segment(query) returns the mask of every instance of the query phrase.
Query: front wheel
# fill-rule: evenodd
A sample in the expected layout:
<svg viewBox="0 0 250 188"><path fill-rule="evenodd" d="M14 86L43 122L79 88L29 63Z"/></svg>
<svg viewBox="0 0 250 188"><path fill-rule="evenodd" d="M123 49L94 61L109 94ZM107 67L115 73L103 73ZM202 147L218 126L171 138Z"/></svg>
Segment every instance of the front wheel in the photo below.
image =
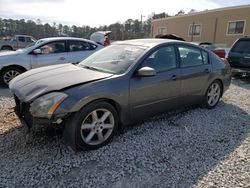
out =
<svg viewBox="0 0 250 188"><path fill-rule="evenodd" d="M5 87L8 87L10 81L17 76L24 72L23 70L17 67L8 67L4 69L3 69L0 75L0 80Z"/></svg>
<svg viewBox="0 0 250 188"><path fill-rule="evenodd" d="M215 107L218 103L222 95L222 87L221 83L217 80L213 82L212 83L208 88L205 95L203 103L203 105L207 108L211 109Z"/></svg>
<svg viewBox="0 0 250 188"><path fill-rule="evenodd" d="M96 149L108 143L112 138L118 129L119 118L116 109L112 105L106 102L97 102L84 107L78 112L71 117L66 126L69 126L74 129L70 131L73 131L75 135L75 143L77 149Z"/></svg>

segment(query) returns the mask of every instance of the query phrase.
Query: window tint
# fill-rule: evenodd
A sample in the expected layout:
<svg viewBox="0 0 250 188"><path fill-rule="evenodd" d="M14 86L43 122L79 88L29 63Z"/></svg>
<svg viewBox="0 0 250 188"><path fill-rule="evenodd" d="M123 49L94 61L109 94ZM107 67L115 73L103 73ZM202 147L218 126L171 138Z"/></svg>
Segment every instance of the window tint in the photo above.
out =
<svg viewBox="0 0 250 188"><path fill-rule="evenodd" d="M46 44L40 47L42 54L60 53L66 52L65 51L65 45L64 41L57 41L59 42L54 42Z"/></svg>
<svg viewBox="0 0 250 188"><path fill-rule="evenodd" d="M245 53L250 53L250 40L248 41L239 41L233 46L232 51L232 52Z"/></svg>
<svg viewBox="0 0 250 188"><path fill-rule="evenodd" d="M91 49L91 45L90 47L89 43L82 41L69 41L69 48L70 52L81 51L89 50Z"/></svg>
<svg viewBox="0 0 250 188"><path fill-rule="evenodd" d="M155 69L157 73L158 72L161 72L166 71L170 69L176 68L176 59L175 50L173 46L165 46L167 47L163 47L159 49L158 49L154 52L147 58L143 64L143 66L147 66Z"/></svg>
<svg viewBox="0 0 250 188"><path fill-rule="evenodd" d="M203 63L205 64L209 64L209 58L207 57L209 57L207 52L203 51L202 50L202 55Z"/></svg>
<svg viewBox="0 0 250 188"><path fill-rule="evenodd" d="M201 65L203 64L203 59L201 53L201 51L200 50L196 48L183 46L179 46L178 48L180 56L180 61L181 67L187 67Z"/></svg>
<svg viewBox="0 0 250 188"><path fill-rule="evenodd" d="M25 37L19 36L18 39L20 42L25 42Z"/></svg>

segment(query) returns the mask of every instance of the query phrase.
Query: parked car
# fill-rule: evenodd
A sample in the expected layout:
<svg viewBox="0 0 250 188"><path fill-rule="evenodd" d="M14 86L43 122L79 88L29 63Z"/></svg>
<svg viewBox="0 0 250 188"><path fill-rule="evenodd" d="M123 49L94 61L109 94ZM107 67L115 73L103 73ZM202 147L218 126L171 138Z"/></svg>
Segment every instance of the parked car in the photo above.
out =
<svg viewBox="0 0 250 188"><path fill-rule="evenodd" d="M15 35L14 37L9 40L5 39L4 40L0 40L0 49L3 50L15 50L19 49L24 48L28 45L37 41L36 40L34 37L26 35Z"/></svg>
<svg viewBox="0 0 250 188"><path fill-rule="evenodd" d="M228 57L228 61L230 64L232 68L232 74L234 75L249 76L250 74L250 37L246 37L236 40L235 42L232 46L231 50L229 52Z"/></svg>
<svg viewBox="0 0 250 188"><path fill-rule="evenodd" d="M184 42L174 40L160 39L141 39L139 40L133 40L116 42L92 55L77 65L70 64L58 65L31 70L17 77L12 80L9 87L14 96L16 103L15 111L19 118L29 127L33 127L40 124L45 125L64 124L64 138L66 144L75 150L82 149L95 149L104 145L114 136L118 128L126 125L180 106L192 104L201 104L210 109L215 107L223 94L229 87L231 80L231 74L229 64L223 61L212 52L203 48Z"/></svg>
<svg viewBox="0 0 250 188"><path fill-rule="evenodd" d="M159 34L155 36L155 38L170 39L176 40L185 41L185 39L181 37L174 34L168 34L162 35L164 34Z"/></svg>
<svg viewBox="0 0 250 188"><path fill-rule="evenodd" d="M225 58L223 59L227 58L230 48L228 48L226 44L220 44L208 42L191 42L194 44L198 45L202 47L210 50L215 53L215 54L221 58Z"/></svg>
<svg viewBox="0 0 250 188"><path fill-rule="evenodd" d="M96 31L98 32L94 32L92 35L91 33L90 40L94 41L99 44L103 46L107 46L110 45L111 42L110 41L109 35L111 34L111 31Z"/></svg>
<svg viewBox="0 0 250 188"><path fill-rule="evenodd" d="M93 41L85 39L66 37L56 37L54 38L47 38L38 40L35 44L25 49L12 52L0 52L0 81L3 85L7 86L11 79L28 70L39 67L57 64L70 63L78 63L93 53L97 51L103 47Z"/></svg>

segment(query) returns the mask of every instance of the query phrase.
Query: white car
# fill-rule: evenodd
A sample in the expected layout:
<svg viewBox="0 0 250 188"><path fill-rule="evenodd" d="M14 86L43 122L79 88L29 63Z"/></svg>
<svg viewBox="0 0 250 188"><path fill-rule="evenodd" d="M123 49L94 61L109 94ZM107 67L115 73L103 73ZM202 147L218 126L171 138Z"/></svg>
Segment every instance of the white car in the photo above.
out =
<svg viewBox="0 0 250 188"><path fill-rule="evenodd" d="M95 42L85 39L69 37L55 37L53 38L46 38L38 40L35 44L27 48L21 50L15 51L10 51L0 52L0 81L4 86L8 86L8 84L13 78L26 71L31 69L40 67L44 66L60 64L67 63L78 63L103 47Z"/></svg>

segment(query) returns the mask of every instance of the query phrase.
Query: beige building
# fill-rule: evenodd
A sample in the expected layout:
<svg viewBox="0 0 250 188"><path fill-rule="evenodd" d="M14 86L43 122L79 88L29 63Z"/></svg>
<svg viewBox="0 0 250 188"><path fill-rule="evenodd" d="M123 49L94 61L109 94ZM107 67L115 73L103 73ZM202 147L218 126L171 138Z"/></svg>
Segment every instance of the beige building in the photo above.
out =
<svg viewBox="0 0 250 188"><path fill-rule="evenodd" d="M229 48L236 39L245 36L250 36L250 5L245 5L243 6L231 7L192 13L176 16L158 19L153 19L151 27L151 37L154 37L159 34L175 34L183 38L187 41L212 42L226 44Z"/></svg>

